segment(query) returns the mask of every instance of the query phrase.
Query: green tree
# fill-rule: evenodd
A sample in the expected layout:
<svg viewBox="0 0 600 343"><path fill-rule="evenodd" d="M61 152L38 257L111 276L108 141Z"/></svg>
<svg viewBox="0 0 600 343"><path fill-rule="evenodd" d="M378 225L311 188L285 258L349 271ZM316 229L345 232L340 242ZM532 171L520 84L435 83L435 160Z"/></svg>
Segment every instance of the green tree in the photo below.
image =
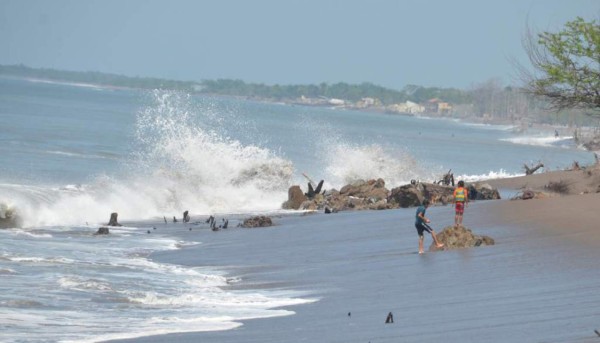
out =
<svg viewBox="0 0 600 343"><path fill-rule="evenodd" d="M534 71L530 71L517 64L520 76L524 79L526 91L546 99L549 103L552 109L558 110L570 108L576 108L592 110L591 115L600 116L600 25L594 20L588 22L578 16L574 21L566 23L563 29L557 32L543 32L535 35L528 29L523 40L523 44Z"/></svg>

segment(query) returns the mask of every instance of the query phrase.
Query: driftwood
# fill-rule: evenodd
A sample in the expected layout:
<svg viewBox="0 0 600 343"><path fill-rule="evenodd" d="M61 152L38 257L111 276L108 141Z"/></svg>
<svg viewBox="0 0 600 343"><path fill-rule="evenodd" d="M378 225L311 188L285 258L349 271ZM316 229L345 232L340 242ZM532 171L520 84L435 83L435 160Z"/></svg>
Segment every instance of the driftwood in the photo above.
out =
<svg viewBox="0 0 600 343"><path fill-rule="evenodd" d="M444 175L443 175L442 179L436 182L433 182L442 185L447 185L445 186L452 185L454 188L455 184L454 177L453 178L453 173L451 173L451 169ZM413 184L412 182L411 180L411 184Z"/></svg>
<svg viewBox="0 0 600 343"><path fill-rule="evenodd" d="M301 174L308 180L308 192L304 194L309 198L314 198L317 194L321 193L322 185L323 187L324 180L322 180L317 184L316 188L313 188L314 182L304 173Z"/></svg>
<svg viewBox="0 0 600 343"><path fill-rule="evenodd" d="M122 225L118 223L117 219L118 215L118 213L114 212L115 213L111 213L110 219L108 225L109 226L122 226Z"/></svg>
<svg viewBox="0 0 600 343"><path fill-rule="evenodd" d="M526 173L526 175L531 175L537 171L540 168L544 167L543 163L538 163L537 165L531 168L525 164L524 166Z"/></svg>
<svg viewBox="0 0 600 343"><path fill-rule="evenodd" d="M309 198L314 198L314 196L320 193L323 185L324 180L321 180L318 184L316 189L313 189L312 185L309 181L308 186L308 193L306 193L306 196Z"/></svg>

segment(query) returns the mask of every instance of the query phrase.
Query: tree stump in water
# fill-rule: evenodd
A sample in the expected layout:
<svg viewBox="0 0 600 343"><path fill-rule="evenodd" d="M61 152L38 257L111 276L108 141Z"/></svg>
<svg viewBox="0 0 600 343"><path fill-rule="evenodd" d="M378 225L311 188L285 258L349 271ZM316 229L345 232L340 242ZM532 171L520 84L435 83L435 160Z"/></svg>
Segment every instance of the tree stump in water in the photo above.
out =
<svg viewBox="0 0 600 343"><path fill-rule="evenodd" d="M122 225L118 223L117 219L118 215L118 213L114 212L116 213L111 213L110 219L108 225L109 226L122 226Z"/></svg>

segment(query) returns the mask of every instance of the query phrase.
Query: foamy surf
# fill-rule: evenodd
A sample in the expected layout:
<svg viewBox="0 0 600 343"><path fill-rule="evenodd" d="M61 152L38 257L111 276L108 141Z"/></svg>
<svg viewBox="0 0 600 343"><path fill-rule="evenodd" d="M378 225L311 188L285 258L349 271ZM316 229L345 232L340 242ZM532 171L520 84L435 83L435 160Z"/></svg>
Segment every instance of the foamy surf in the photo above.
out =
<svg viewBox="0 0 600 343"><path fill-rule="evenodd" d="M520 136L518 137L514 137L502 139L501 140L516 144L525 145L539 146L546 147L555 147L568 148L573 147L574 144L573 137L569 136L563 136L559 137L551 136Z"/></svg>
<svg viewBox="0 0 600 343"><path fill-rule="evenodd" d="M110 240L93 236L87 229L87 234L79 235L80 228L46 228L47 233L34 236L18 234L9 230L0 230L0 239L4 242L0 262L0 274L11 277L3 279L3 286L10 290L0 295L0 302L4 309L0 315L0 320L7 329L0 332L0 342L44 342L48 341L67 342L93 342L121 338L132 338L160 334L221 330L231 329L240 326L240 320L290 315L292 311L279 309L284 306L296 305L315 301L304 294L293 291L246 291L224 290L225 286L241 281L209 267L191 267L153 261L147 257L150 252L174 249L180 242L162 234L146 235L141 229L129 228L111 234ZM26 282L30 275L36 275L36 283ZM28 294L27 299L19 297L19 291ZM42 246L47 249L35 249Z"/></svg>

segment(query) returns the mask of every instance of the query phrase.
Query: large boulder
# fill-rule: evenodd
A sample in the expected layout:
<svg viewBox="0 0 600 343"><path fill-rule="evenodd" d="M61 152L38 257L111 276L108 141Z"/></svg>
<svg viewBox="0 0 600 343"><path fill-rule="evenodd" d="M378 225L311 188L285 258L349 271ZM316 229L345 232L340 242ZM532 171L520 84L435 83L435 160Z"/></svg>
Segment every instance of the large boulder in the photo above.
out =
<svg viewBox="0 0 600 343"><path fill-rule="evenodd" d="M470 200L491 200L500 199L500 195L497 189L486 183L474 183L468 185L469 196Z"/></svg>
<svg viewBox="0 0 600 343"><path fill-rule="evenodd" d="M452 202L454 187L428 183L415 183L411 184L405 185L392 189L392 190L387 202L396 203L402 208L420 206L424 199L428 199L433 204L442 203L440 204L445 204Z"/></svg>
<svg viewBox="0 0 600 343"><path fill-rule="evenodd" d="M301 205L308 199L301 189L299 185L294 185L289 188L288 193L288 200L282 204L282 209L292 209L296 210L300 209Z"/></svg>
<svg viewBox="0 0 600 343"><path fill-rule="evenodd" d="M398 204L399 207L405 208L409 207L420 206L424 200L423 195L420 189L418 189L416 185L409 184L392 189L389 197L388 198L388 202Z"/></svg>
<svg viewBox="0 0 600 343"><path fill-rule="evenodd" d="M380 178L376 180L372 179L367 181L359 180L351 184L345 186L339 191L340 195L345 196L366 199L370 199L369 201L373 202L377 202L384 199L387 199L389 191L385 187L385 181Z"/></svg>
<svg viewBox="0 0 600 343"><path fill-rule="evenodd" d="M448 250L475 247L487 245L494 245L495 243L491 237L487 236L481 236L473 234L471 230L463 226L453 227L455 226L448 226L438 233L437 234L437 240L445 244L443 248L437 248L433 242L428 251Z"/></svg>

